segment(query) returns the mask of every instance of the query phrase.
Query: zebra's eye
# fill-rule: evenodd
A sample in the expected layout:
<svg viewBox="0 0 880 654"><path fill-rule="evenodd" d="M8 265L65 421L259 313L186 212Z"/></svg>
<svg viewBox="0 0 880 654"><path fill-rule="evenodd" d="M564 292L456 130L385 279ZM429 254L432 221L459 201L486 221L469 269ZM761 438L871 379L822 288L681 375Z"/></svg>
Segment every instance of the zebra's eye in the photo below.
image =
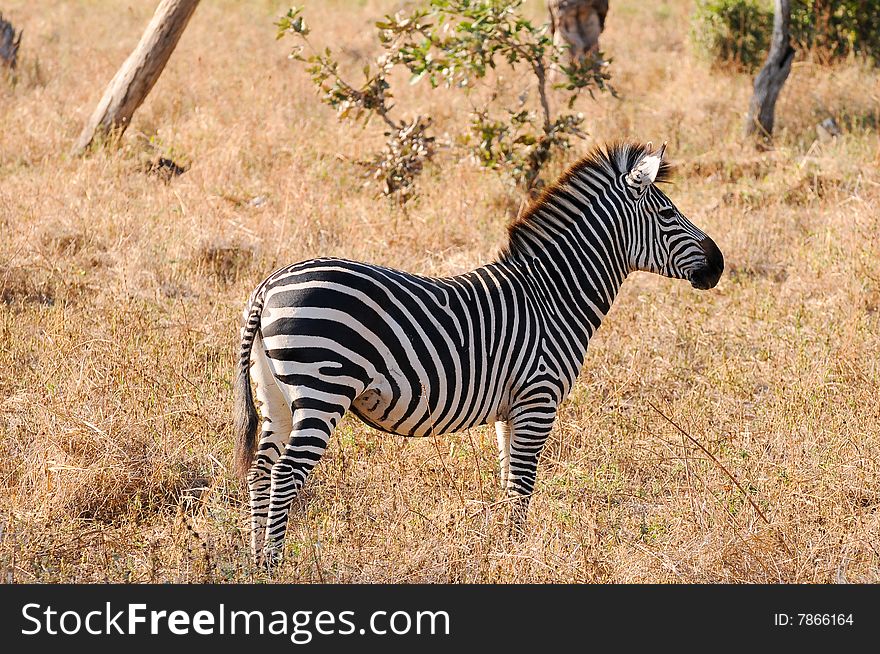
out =
<svg viewBox="0 0 880 654"><path fill-rule="evenodd" d="M676 218L677 214L676 210L670 207L659 209L660 216L668 220L672 220Z"/></svg>

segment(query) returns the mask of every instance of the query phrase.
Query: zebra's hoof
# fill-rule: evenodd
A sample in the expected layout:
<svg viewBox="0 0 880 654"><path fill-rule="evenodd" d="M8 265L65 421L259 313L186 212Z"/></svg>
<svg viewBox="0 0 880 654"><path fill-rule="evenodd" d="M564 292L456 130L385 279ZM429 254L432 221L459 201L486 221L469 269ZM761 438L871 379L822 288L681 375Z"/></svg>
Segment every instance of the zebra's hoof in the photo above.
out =
<svg viewBox="0 0 880 654"><path fill-rule="evenodd" d="M515 522L511 521L508 526L508 538L515 543L520 543L524 540L526 535L525 524L522 522Z"/></svg>
<svg viewBox="0 0 880 654"><path fill-rule="evenodd" d="M262 558L262 568L269 572L273 571L281 562L283 557L281 548L272 548L264 551Z"/></svg>
<svg viewBox="0 0 880 654"><path fill-rule="evenodd" d="M270 551L266 550L266 551L253 555L252 560L253 566L266 572L270 572L279 565L282 559L280 551L276 550Z"/></svg>

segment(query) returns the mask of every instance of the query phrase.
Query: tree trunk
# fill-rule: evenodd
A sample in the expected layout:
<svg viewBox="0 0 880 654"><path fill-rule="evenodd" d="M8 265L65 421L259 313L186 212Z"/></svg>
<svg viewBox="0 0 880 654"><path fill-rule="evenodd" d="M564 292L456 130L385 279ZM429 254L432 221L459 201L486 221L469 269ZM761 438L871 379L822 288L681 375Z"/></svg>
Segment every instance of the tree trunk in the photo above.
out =
<svg viewBox="0 0 880 654"><path fill-rule="evenodd" d="M547 5L550 19L549 26L556 47L570 47L570 59L572 63L582 61L587 57L599 51L599 37L604 28L609 6L608 0L548 0Z"/></svg>
<svg viewBox="0 0 880 654"><path fill-rule="evenodd" d="M123 64L110 83L97 107L77 140L74 150L75 154L82 154L97 137L104 136L115 130L119 135L127 128L135 111L142 103L158 79L200 0L162 0L136 48Z"/></svg>
<svg viewBox="0 0 880 654"><path fill-rule="evenodd" d="M795 51L790 42L790 29L791 11L790 0L775 0L774 25L770 51L766 62L754 81L754 93L751 100L745 127L745 135L750 136L757 135L767 142L772 134L774 123L775 105L779 94L790 72Z"/></svg>
<svg viewBox="0 0 880 654"><path fill-rule="evenodd" d="M0 63L12 70L15 70L17 62L17 56L23 32L16 33L16 31L12 24L3 18L2 12L0 12Z"/></svg>

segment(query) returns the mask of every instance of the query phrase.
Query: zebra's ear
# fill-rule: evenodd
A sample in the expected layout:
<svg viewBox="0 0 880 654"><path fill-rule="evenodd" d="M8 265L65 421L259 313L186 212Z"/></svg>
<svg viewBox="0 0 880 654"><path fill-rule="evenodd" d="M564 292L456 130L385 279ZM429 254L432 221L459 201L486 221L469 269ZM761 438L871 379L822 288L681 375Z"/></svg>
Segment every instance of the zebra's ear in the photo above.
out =
<svg viewBox="0 0 880 654"><path fill-rule="evenodd" d="M651 153L652 143L648 142L646 150L647 153L638 160L626 177L627 182L632 186L639 190L643 190L653 184L658 174L665 151L667 143L665 141L657 152Z"/></svg>

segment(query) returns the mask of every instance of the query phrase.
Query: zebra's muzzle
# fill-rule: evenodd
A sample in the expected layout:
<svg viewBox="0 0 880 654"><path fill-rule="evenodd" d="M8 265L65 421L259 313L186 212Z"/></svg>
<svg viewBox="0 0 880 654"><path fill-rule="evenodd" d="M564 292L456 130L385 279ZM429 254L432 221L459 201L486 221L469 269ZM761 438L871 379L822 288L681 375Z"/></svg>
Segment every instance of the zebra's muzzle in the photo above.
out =
<svg viewBox="0 0 880 654"><path fill-rule="evenodd" d="M706 257L706 261L704 265L695 269L690 275L689 280L694 288L701 290L707 290L715 287L720 279L724 269L724 262L722 253L711 238L705 237L700 243Z"/></svg>

